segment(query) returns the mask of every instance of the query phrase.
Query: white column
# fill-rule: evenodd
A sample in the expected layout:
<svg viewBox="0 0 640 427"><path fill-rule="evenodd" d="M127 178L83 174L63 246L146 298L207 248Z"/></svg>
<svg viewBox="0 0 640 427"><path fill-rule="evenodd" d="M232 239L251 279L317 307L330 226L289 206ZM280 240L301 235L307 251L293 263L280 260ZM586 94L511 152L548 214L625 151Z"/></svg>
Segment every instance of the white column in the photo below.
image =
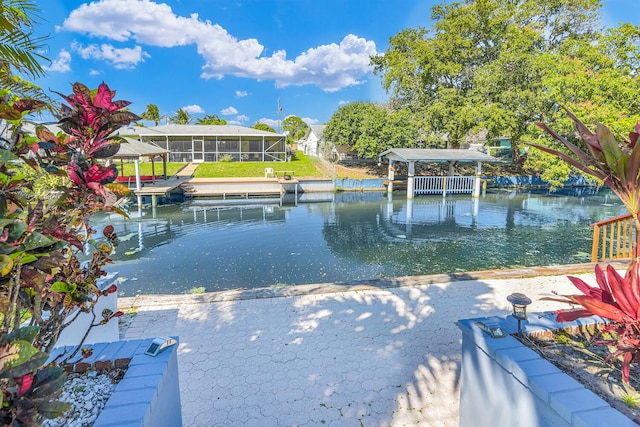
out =
<svg viewBox="0 0 640 427"><path fill-rule="evenodd" d="M389 181L387 189L388 193L392 193L393 191L393 183L395 176L395 171L394 167L395 161L391 160L389 161L388 174L388 181Z"/></svg>
<svg viewBox="0 0 640 427"><path fill-rule="evenodd" d="M413 199L414 197L414 182L415 166L415 162L413 161L409 161L408 168L407 190L407 199Z"/></svg>
<svg viewBox="0 0 640 427"><path fill-rule="evenodd" d="M136 189L139 190L141 189L140 167L140 166L138 157L134 161L135 172L136 182Z"/></svg>
<svg viewBox="0 0 640 427"><path fill-rule="evenodd" d="M140 191L141 187L140 168L138 157L134 161L135 172L136 184L136 190ZM141 195L137 195L137 200L139 209L142 205L142 199Z"/></svg>
<svg viewBox="0 0 640 427"><path fill-rule="evenodd" d="M480 196L481 186L481 162L477 162L476 165L476 172L474 184L474 187L472 195L474 198L478 198Z"/></svg>

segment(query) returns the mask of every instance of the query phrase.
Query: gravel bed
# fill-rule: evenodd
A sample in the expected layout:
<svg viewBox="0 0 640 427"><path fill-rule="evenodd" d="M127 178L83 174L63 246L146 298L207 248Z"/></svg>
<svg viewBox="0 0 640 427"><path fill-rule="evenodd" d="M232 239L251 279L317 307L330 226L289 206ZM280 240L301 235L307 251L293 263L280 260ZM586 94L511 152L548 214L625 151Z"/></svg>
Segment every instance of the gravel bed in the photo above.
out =
<svg viewBox="0 0 640 427"><path fill-rule="evenodd" d="M43 427L88 427L92 426L113 392L116 385L127 371L123 369L113 369L104 372L90 371L81 374L77 373L69 374L67 380L63 386L62 392L58 400L71 404L71 409L61 417L43 422ZM119 324L120 339L122 340L136 313L128 313L118 318Z"/></svg>
<svg viewBox="0 0 640 427"><path fill-rule="evenodd" d="M70 404L72 408L62 417L50 420L44 420L43 427L87 427L92 426L113 392L117 383L124 374L124 370L115 369L102 373L93 370L83 374L69 374L68 378L63 387L63 390L58 400L66 402Z"/></svg>

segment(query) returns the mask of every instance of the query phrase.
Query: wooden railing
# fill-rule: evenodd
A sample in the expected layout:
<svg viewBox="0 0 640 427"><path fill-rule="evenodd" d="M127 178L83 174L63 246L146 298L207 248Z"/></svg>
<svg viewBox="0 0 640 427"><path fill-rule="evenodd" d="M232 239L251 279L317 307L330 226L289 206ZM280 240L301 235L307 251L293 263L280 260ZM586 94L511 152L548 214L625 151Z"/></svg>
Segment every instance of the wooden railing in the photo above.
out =
<svg viewBox="0 0 640 427"><path fill-rule="evenodd" d="M592 262L603 261L624 258L630 258L635 236L635 228L631 214L627 214L605 220L592 224L594 228L592 247Z"/></svg>

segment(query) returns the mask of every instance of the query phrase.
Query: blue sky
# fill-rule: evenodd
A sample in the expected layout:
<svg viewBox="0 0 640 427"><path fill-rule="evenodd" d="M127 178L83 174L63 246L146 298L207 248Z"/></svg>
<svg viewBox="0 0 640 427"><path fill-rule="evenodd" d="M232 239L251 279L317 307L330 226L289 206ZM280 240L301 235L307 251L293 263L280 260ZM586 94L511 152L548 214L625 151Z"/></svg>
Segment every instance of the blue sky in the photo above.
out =
<svg viewBox="0 0 640 427"><path fill-rule="evenodd" d="M430 25L430 9L436 0L225 0L102 0L89 2L76 0L40 0L41 20L36 33L51 35L45 55L52 61L46 64L46 77L36 82L46 89L70 94L72 82L81 82L93 89L104 81L117 93L116 98L131 101L130 110L141 115L148 103L158 105L161 115L174 115L177 109L183 108L195 118L214 113L233 124L249 126L259 121L277 128L278 120L294 114L310 124L323 124L343 104L356 101L386 102L387 98L379 78L371 73L368 57L387 50L389 38L405 28ZM640 25L640 0L603 0L602 21L605 26L627 21Z"/></svg>

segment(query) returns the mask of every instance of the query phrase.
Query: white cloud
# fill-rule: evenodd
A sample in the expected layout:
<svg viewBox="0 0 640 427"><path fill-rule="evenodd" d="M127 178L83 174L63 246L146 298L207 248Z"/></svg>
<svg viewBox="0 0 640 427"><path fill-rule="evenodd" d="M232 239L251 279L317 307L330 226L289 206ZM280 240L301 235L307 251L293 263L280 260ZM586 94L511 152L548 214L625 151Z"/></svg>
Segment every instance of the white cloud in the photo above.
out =
<svg viewBox="0 0 640 427"><path fill-rule="evenodd" d="M111 62L116 69L133 69L139 62L144 62L144 58L151 56L143 51L140 45L133 48L117 48L108 44L103 44L99 46L96 44L91 44L85 47L79 43L73 42L71 47L75 51L84 59L96 59Z"/></svg>
<svg viewBox="0 0 640 427"><path fill-rule="evenodd" d="M221 114L226 115L234 115L238 113L238 110L231 106L228 107L221 110Z"/></svg>
<svg viewBox="0 0 640 427"><path fill-rule="evenodd" d="M70 62L71 64L71 56L69 52L63 49L59 53L56 59L52 61L51 65L42 67L47 71L58 72L62 73L71 71Z"/></svg>
<svg viewBox="0 0 640 427"><path fill-rule="evenodd" d="M239 91L239 90L235 92L235 96L238 98L240 98L245 97L249 95L248 92L244 91Z"/></svg>
<svg viewBox="0 0 640 427"><path fill-rule="evenodd" d="M201 77L222 79L226 75L262 80L274 80L277 87L297 86L313 84L328 92L336 91L345 87L364 83L363 79L371 71L370 56L377 54L375 43L351 34L345 36L339 44L333 43L308 49L293 59L287 59L287 53L283 50L273 49L271 56L265 56L265 48L254 38L239 40L220 26L207 20L202 20L194 13L187 17L175 15L170 6L147 0L99 0L76 8L63 23L63 29L121 42L134 41L139 44L169 48L177 46L195 45L198 53L204 60Z"/></svg>
<svg viewBox="0 0 640 427"><path fill-rule="evenodd" d="M182 110L189 114L197 114L204 113L205 111L203 108L198 105L193 104L195 105L190 105L182 107Z"/></svg>
<svg viewBox="0 0 640 427"><path fill-rule="evenodd" d="M316 119L314 119L306 117L307 118L302 118L300 119L306 123L306 124L311 125L315 125L319 123L320 122Z"/></svg>
<svg viewBox="0 0 640 427"><path fill-rule="evenodd" d="M89 71L89 75L92 76L96 76L102 74L102 71L97 70L93 69L90 69Z"/></svg>
<svg viewBox="0 0 640 427"><path fill-rule="evenodd" d="M350 102L351 101L341 100L338 103L338 105L342 106L343 105L349 104Z"/></svg>
<svg viewBox="0 0 640 427"><path fill-rule="evenodd" d="M249 117L245 115L238 115L236 118L239 123L242 124L248 121L249 119Z"/></svg>
<svg viewBox="0 0 640 427"><path fill-rule="evenodd" d="M255 121L258 123L263 123L268 125L277 130L278 125L278 121L276 120L264 118L262 118Z"/></svg>

